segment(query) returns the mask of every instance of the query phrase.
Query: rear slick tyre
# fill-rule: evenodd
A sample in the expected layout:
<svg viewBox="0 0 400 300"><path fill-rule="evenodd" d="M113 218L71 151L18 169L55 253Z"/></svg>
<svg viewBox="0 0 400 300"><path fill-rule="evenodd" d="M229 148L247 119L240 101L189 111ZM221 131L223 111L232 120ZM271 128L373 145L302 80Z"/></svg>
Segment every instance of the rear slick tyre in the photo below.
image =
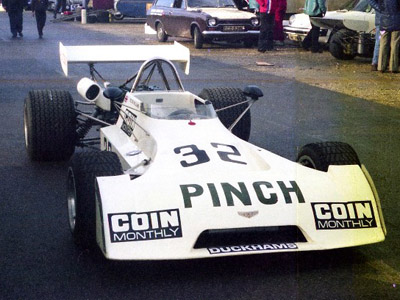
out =
<svg viewBox="0 0 400 300"><path fill-rule="evenodd" d="M74 106L74 102L69 92L56 90L35 90L29 92L24 104L24 129L26 150L30 159L34 161L61 161L68 160L74 152L76 141L76 114Z"/></svg>
<svg viewBox="0 0 400 300"><path fill-rule="evenodd" d="M218 88L207 88L203 89L199 95L202 98L211 102L216 110L236 104L242 102L246 101L247 99L242 90L238 88L233 88L222 87ZM218 117L226 128L229 128L233 123L248 106L249 104L245 103L241 105L234 106L230 108L217 112ZM232 130L232 133L236 136L248 142L250 136L251 126L251 118L250 111L247 111L245 115L241 119Z"/></svg>

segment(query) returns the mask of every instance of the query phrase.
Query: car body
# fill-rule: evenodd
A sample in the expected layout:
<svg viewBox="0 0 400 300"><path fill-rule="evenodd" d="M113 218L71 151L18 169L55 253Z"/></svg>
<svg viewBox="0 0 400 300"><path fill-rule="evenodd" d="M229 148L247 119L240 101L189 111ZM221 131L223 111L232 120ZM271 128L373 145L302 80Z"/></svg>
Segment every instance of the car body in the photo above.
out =
<svg viewBox="0 0 400 300"><path fill-rule="evenodd" d="M369 5L367 0L352 0L340 10L334 11L328 11L324 17L312 17L311 22L321 28L321 35L320 42L329 44L329 49L332 55L340 59L352 59L357 55L368 56L372 56L374 43L375 27L375 12ZM290 17L288 24L284 28L285 33L290 40L298 41L302 41L311 28L310 18L304 14L297 14Z"/></svg>
<svg viewBox="0 0 400 300"><path fill-rule="evenodd" d="M114 3L114 14L113 14L115 19L120 20L124 18L125 17L145 19L146 17L146 11L150 8L152 4L152 0L115 0Z"/></svg>
<svg viewBox="0 0 400 300"><path fill-rule="evenodd" d="M169 36L174 37L181 37L193 39L196 48L202 48L204 42L209 42L213 40L217 40L244 41L248 47L252 45L258 40L260 23L259 18L251 12L238 10L232 0L224 0L221 2L214 0L156 0L151 8L147 13L146 24L156 31L158 40L164 43Z"/></svg>
<svg viewBox="0 0 400 300"><path fill-rule="evenodd" d="M302 147L296 163L248 142L250 126L250 108L263 94L256 86L249 86L242 90L235 88L206 88L198 96L184 90L178 74L171 60L181 65L187 73L189 68L189 51L177 43L171 46L60 46L60 58L64 72L68 75L68 66L73 63L88 63L93 77L96 73L93 63L145 61L137 73L117 88L109 86L102 89L94 79L82 78L77 85L78 93L96 109L91 116L76 107L82 103L73 101L70 93L50 90L30 92L24 106L24 123L26 147L30 158L36 160L58 160L71 158L68 171L67 197L70 228L77 244L86 248L99 247L106 258L116 260L153 260L206 258L223 256L333 249L375 243L385 240L386 231L378 195L370 176L349 145L337 142L310 144ZM99 149L88 151L95 140L85 138L90 126L99 124ZM85 146L88 150L73 154L76 146ZM157 86L151 85L154 76L160 76ZM152 57L156 52L163 57Z"/></svg>

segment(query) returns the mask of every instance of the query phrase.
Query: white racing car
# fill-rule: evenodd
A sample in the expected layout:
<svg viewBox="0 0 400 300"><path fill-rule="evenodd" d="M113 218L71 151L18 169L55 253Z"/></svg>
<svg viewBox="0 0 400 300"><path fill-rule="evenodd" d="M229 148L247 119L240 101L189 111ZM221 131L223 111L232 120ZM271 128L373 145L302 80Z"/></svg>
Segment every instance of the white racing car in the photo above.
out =
<svg viewBox="0 0 400 300"><path fill-rule="evenodd" d="M27 152L32 160L65 160L71 158L68 171L67 192L69 223L75 242L82 247L99 247L106 258L117 260L142 260L185 259L275 252L320 250L356 246L379 242L385 239L386 232L378 195L371 178L354 151L348 144L337 142L310 143L301 149L296 163L247 142L250 131L250 107L263 93L256 86L248 86L243 91L237 88L206 88L198 95L185 91L172 61L182 65L187 73L189 66L189 50L179 44L166 46L60 46L62 66L67 75L69 63L89 63L92 77L81 79L76 88L85 101L74 102L68 91L46 90L31 91L25 101L24 123ZM94 67L95 62L122 62L145 61L137 73L119 87L101 87L94 79L101 76ZM101 138L89 138L87 134L90 128L99 125ZM87 104L94 106L94 113L88 114L78 108ZM88 148L73 155L76 146ZM100 142L100 147L91 149L95 142Z"/></svg>

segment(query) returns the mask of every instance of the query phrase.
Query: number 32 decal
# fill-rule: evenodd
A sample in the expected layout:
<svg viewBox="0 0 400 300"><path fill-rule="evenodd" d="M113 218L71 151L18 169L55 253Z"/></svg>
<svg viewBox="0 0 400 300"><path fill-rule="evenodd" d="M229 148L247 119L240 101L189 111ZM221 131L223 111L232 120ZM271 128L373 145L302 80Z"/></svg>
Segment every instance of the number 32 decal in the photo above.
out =
<svg viewBox="0 0 400 300"><path fill-rule="evenodd" d="M188 145L175 148L174 151L177 155L182 153L182 156L187 157L187 160L179 161L183 167L189 167L209 162L210 159L205 150L200 150L197 146L192 144L193 145ZM240 152L238 150L235 146L231 145L224 144L218 143L211 143L211 146L220 150L216 151L219 156L221 160L232 163L242 164L246 165L246 162L239 160L241 156Z"/></svg>

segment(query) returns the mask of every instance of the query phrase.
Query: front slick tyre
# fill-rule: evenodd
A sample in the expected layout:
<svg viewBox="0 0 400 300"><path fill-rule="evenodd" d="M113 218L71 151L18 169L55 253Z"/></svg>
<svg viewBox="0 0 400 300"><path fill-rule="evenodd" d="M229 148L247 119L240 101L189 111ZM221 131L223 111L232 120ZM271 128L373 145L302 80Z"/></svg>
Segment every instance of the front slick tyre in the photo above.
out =
<svg viewBox="0 0 400 300"><path fill-rule="evenodd" d="M302 147L299 153L296 161L304 166L312 168L317 170L326 172L330 165L361 165L358 157L355 151L349 144L340 142L324 142L320 143L314 143L308 144Z"/></svg>
<svg viewBox="0 0 400 300"><path fill-rule="evenodd" d="M67 187L67 197L69 225L73 236L74 242L79 246L86 249L94 249L96 244L96 177L103 176L114 176L124 174L117 155L113 152L101 151L90 151L79 153L74 155L70 162L68 170Z"/></svg>
<svg viewBox="0 0 400 300"><path fill-rule="evenodd" d="M24 124L25 142L27 153L31 160L38 161L61 161L69 159L74 152L76 139L76 114L74 106L74 102L69 92L56 90L35 90L29 92L24 104Z"/></svg>

